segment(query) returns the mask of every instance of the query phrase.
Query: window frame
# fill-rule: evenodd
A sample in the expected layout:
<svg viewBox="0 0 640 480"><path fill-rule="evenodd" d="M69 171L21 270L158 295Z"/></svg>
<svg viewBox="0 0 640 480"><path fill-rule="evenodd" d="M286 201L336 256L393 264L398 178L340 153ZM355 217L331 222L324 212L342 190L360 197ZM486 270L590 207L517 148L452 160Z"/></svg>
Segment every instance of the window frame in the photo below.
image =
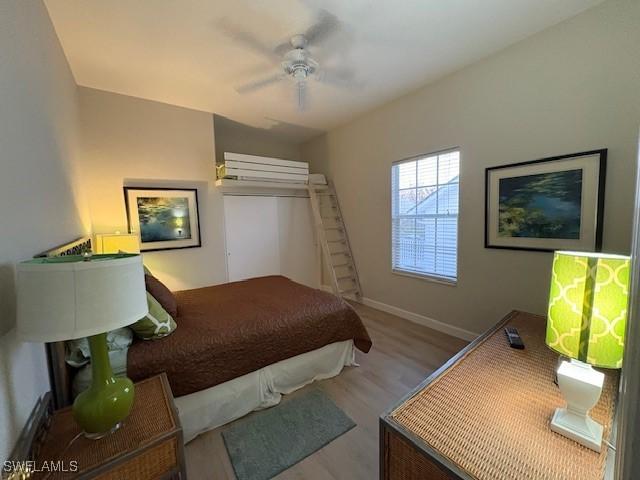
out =
<svg viewBox="0 0 640 480"><path fill-rule="evenodd" d="M435 151L415 155L391 162L390 177L390 224L390 265L392 273L401 276L423 280L449 286L456 286L460 278L460 270L459 266L460 226L461 202L460 194L462 181L460 172L462 161L462 150L459 146L455 146ZM455 244L456 250L455 254L456 258L455 278L450 277L433 273L423 273L404 269L394 268L393 261L394 263L393 225L394 219L393 204L394 200L393 195L394 190L393 177L393 170L396 166L424 158L443 155L452 152L458 152L459 162L458 195L458 211L456 217L456 240Z"/></svg>

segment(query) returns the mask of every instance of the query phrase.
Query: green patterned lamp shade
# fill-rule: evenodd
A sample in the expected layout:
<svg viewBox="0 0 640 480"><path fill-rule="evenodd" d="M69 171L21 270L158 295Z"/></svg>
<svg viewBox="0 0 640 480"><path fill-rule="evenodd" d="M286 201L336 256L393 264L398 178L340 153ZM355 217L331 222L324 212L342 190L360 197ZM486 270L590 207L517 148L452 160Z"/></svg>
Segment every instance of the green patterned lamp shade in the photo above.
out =
<svg viewBox="0 0 640 480"><path fill-rule="evenodd" d="M554 255L550 292L546 338L547 345L560 354L598 367L609 368L621 368L624 348L624 339L627 316L630 270L630 258L625 256L575 252L559 252Z"/></svg>

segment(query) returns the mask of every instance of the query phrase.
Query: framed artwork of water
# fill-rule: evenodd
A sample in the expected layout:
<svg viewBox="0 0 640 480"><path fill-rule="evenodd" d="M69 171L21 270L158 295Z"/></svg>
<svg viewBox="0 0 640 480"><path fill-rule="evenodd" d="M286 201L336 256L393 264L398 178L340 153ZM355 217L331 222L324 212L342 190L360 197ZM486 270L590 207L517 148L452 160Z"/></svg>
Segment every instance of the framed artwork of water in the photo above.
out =
<svg viewBox="0 0 640 480"><path fill-rule="evenodd" d="M129 233L139 233L141 251L151 251L197 247L201 246L197 197L197 189L140 188L124 187Z"/></svg>
<svg viewBox="0 0 640 480"><path fill-rule="evenodd" d="M587 251L600 251L602 244L602 231L607 150L603 149L488 168L485 173L485 247L549 251L564 249Z"/></svg>

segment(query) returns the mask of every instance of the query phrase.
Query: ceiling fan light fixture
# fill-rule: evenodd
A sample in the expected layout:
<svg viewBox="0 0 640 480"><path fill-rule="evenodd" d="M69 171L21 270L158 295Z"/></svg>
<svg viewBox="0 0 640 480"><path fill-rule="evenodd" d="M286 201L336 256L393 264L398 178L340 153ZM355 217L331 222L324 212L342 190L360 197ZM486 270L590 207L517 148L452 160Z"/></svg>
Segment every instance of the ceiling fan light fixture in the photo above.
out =
<svg viewBox="0 0 640 480"><path fill-rule="evenodd" d="M294 67L291 74L294 79L298 82L305 81L309 74L309 72L305 65L304 67L303 65L299 65Z"/></svg>

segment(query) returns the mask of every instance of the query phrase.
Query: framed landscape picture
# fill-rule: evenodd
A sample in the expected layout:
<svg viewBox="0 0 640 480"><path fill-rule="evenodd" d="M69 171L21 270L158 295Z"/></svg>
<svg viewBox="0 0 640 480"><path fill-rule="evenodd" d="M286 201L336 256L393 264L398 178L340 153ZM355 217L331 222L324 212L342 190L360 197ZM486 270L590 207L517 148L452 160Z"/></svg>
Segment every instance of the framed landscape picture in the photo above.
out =
<svg viewBox="0 0 640 480"><path fill-rule="evenodd" d="M547 251L562 249L586 251L600 251L602 243L602 219L603 215L607 149L598 150L554 157L485 169L485 247Z"/></svg>
<svg viewBox="0 0 640 480"><path fill-rule="evenodd" d="M152 251L200 247L201 243L199 225L199 219L196 189L142 188L124 187L129 233L139 233L141 251Z"/></svg>

